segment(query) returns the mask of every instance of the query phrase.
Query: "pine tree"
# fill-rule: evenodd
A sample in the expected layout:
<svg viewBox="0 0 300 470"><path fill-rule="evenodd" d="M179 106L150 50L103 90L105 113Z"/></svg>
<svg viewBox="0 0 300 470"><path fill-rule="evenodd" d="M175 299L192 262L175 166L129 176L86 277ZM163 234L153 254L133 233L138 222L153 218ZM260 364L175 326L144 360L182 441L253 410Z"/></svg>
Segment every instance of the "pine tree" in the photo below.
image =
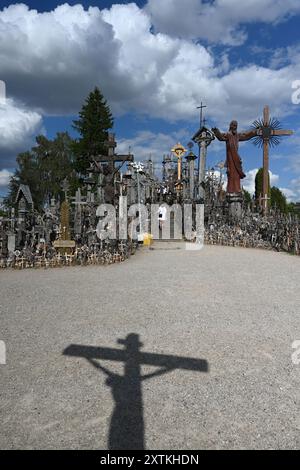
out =
<svg viewBox="0 0 300 470"><path fill-rule="evenodd" d="M80 138L74 142L75 166L76 171L84 173L87 171L92 156L107 154L107 148L104 143L108 140L108 132L113 126L113 118L109 107L100 90L96 87L89 95L79 114L79 119L74 121L73 122L73 128L79 133Z"/></svg>

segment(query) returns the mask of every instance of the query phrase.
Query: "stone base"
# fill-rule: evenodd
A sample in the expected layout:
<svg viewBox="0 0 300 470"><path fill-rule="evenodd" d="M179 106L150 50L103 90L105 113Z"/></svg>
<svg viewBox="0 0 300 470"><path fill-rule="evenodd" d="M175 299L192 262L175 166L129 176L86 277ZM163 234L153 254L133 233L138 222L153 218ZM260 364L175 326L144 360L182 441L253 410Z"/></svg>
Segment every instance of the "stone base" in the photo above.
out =
<svg viewBox="0 0 300 470"><path fill-rule="evenodd" d="M243 197L242 193L227 193L226 195L226 199L228 203L229 211L229 217L232 219L240 219L242 216L242 209Z"/></svg>
<svg viewBox="0 0 300 470"><path fill-rule="evenodd" d="M75 241L71 240L55 240L53 244L54 247L61 255L73 253L72 252L75 247Z"/></svg>

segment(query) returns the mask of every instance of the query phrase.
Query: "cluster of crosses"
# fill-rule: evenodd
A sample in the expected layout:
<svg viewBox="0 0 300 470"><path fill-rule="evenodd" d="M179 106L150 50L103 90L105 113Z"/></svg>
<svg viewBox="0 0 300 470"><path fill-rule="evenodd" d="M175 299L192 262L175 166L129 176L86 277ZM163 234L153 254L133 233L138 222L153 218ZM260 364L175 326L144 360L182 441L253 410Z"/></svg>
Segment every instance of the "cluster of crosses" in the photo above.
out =
<svg viewBox="0 0 300 470"><path fill-rule="evenodd" d="M41 240L45 243L51 243L55 240L56 248L65 247L73 248L79 242L89 245L96 242L97 208L101 203L112 204L118 209L122 199L126 197L128 206L139 203L148 204L167 202L171 205L175 202L180 204L201 202L205 204L207 216L215 208L226 217L236 221L242 217L244 209L241 186L243 175L241 164L237 149L239 140L253 139L255 144L263 148L263 189L259 199L259 205L263 215L267 215L269 192L269 147L279 144L281 136L292 135L292 131L282 129L278 121L270 118L269 106L265 106L262 118L254 122L250 131L242 133L237 132L237 123L233 120L227 133L222 133L217 129L207 129L202 110L206 107L201 103L200 125L187 149L178 142L171 150L171 155L164 156L160 174L155 175L152 158L143 163L134 162L134 155L130 151L126 154L116 154L115 134L109 133L106 145L107 155L95 155L90 158L90 167L87 175L84 179L84 187L77 190L75 197L70 197L66 180L62 186L66 198L63 204L53 200L41 215L36 213L29 187L21 184L9 219L2 219L0 226L0 246L2 254L22 248ZM218 166L219 174L226 166L228 178L227 192L223 188L221 178L217 178L212 171L206 169L207 149L215 138L225 141L227 151L226 162ZM199 147L198 157L192 152L193 142Z"/></svg>
<svg viewBox="0 0 300 470"><path fill-rule="evenodd" d="M270 117L269 107L265 106L263 112L263 118L254 121L249 132L238 132L238 125L237 121L232 121L228 132L222 133L216 128L209 130L205 125L205 119L203 119L203 110L206 106L201 103L200 110L200 126L192 139L199 147L198 169L195 168L196 155L191 151L193 144L189 144L190 151L186 157L186 164L183 163L183 157L187 151L181 144L177 144L171 149L177 161L177 167L176 171L169 170L172 163L171 157L164 158L163 165L163 179L169 187L173 187L173 193L177 192L177 201L184 201L189 200L206 202L207 192L205 187L209 174L206 169L207 148L215 138L226 143L226 159L222 166L218 166L220 170L226 166L228 181L226 195L226 201L230 218L242 218L242 206L243 199L242 194L241 180L245 177L242 167L242 163L238 151L239 142L252 139L256 145L263 148L263 185L262 192L259 197L259 206L264 215L268 213L269 185L269 147L278 145L282 136L290 136L294 131L282 129L278 120Z"/></svg>

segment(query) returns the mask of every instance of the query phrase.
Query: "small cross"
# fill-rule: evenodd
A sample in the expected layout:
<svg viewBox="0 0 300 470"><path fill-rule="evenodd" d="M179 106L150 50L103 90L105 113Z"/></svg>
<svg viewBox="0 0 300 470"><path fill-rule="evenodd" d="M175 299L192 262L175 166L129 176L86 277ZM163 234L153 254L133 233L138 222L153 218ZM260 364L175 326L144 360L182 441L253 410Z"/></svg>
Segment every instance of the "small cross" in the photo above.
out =
<svg viewBox="0 0 300 470"><path fill-rule="evenodd" d="M203 104L201 100L201 105L196 108L199 109L200 109L200 127L201 129L204 124L203 123L203 108L205 108L208 106L204 105Z"/></svg>
<svg viewBox="0 0 300 470"><path fill-rule="evenodd" d="M81 192L80 188L76 191L75 198L70 198L74 201L71 203L79 208L81 207L79 206L85 205L88 203L82 200Z"/></svg>

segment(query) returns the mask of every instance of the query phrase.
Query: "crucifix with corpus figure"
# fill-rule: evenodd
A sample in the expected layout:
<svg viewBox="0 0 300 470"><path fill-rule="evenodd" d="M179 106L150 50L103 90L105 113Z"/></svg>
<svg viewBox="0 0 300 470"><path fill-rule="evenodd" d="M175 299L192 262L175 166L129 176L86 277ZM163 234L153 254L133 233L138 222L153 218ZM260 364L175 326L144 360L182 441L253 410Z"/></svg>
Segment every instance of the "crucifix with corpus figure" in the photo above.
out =
<svg viewBox="0 0 300 470"><path fill-rule="evenodd" d="M263 119L261 119L254 121L252 127L258 129L256 138L254 140L254 144L262 148L263 148L263 192L261 200L262 200L262 208L264 213L267 213L268 208L269 180L269 148L270 144L273 147L279 145L281 136L286 136L294 134L292 130L286 130L282 129L279 121L275 118L270 118L269 106L265 105L263 112Z"/></svg>

